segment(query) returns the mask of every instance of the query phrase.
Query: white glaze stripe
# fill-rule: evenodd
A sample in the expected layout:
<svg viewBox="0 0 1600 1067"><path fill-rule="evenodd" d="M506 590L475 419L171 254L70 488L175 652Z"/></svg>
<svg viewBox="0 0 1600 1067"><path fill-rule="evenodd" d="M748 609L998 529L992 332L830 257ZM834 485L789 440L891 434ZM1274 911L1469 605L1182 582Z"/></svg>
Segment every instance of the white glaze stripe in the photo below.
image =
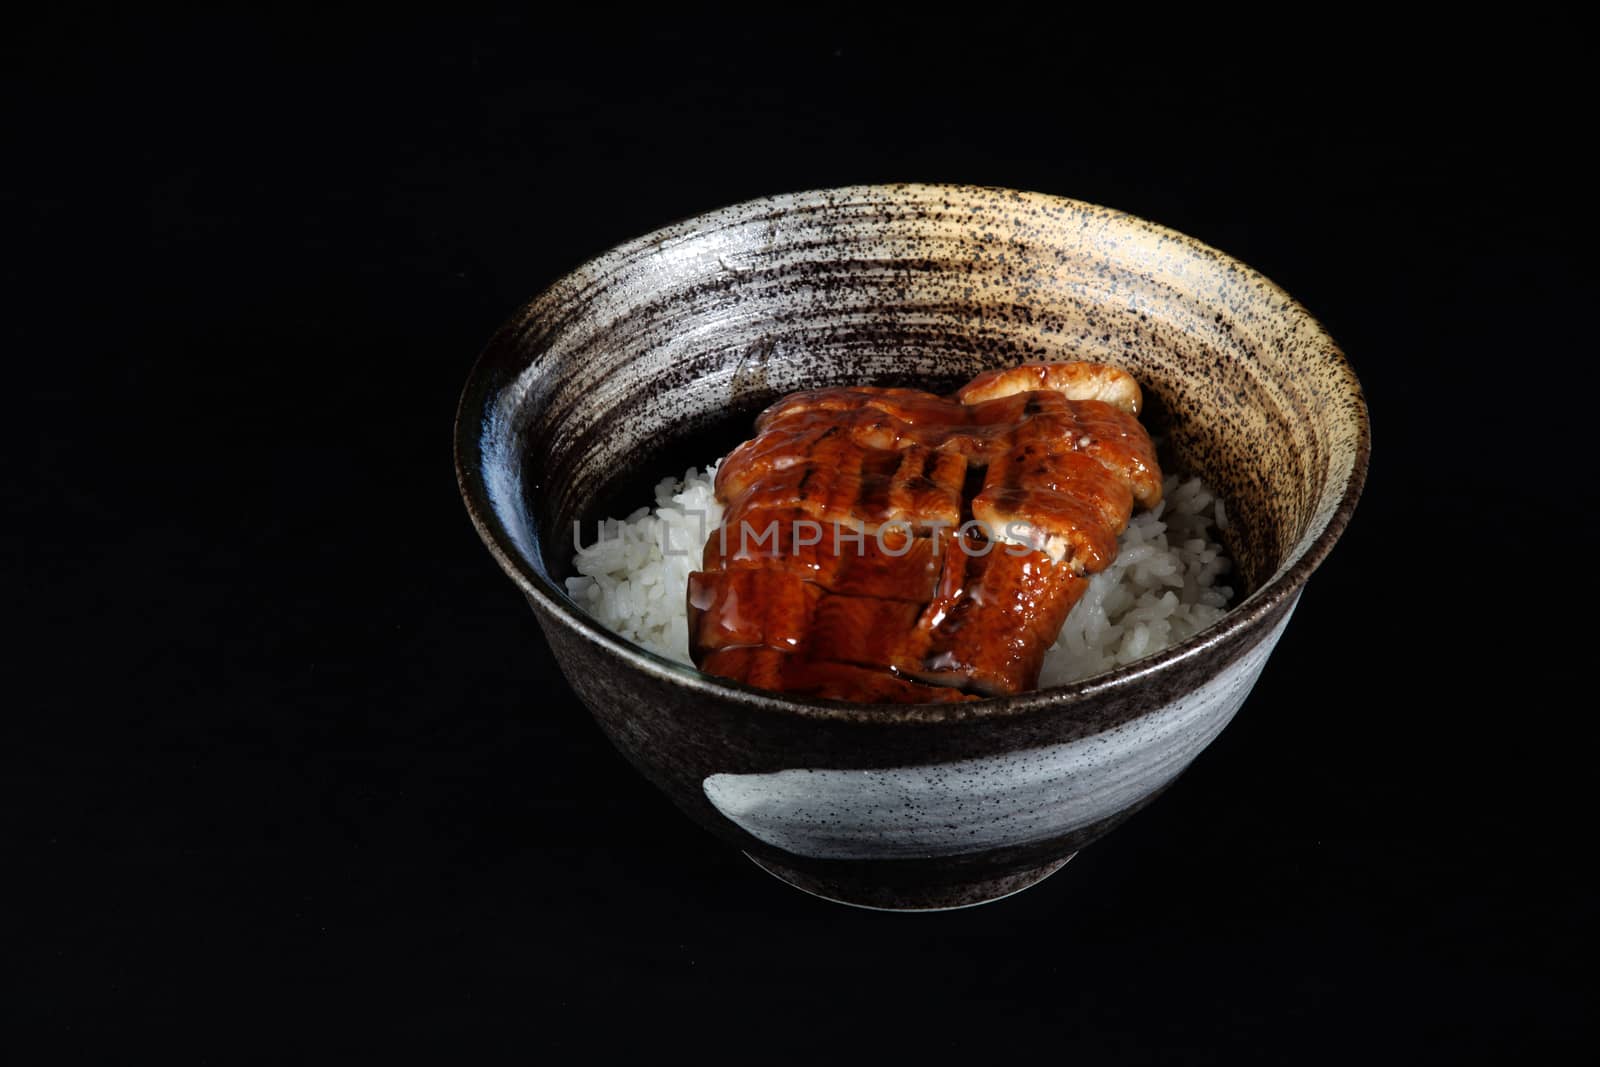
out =
<svg viewBox="0 0 1600 1067"><path fill-rule="evenodd" d="M922 766L865 770L791 769L759 774L714 774L703 780L703 792L719 812L763 842L798 856L822 859L933 858L1030 843L1062 835L1119 812L1174 779L1222 729L1242 705L1288 621L1292 609L1264 640L1206 685L1129 724L1077 741L990 757Z"/></svg>

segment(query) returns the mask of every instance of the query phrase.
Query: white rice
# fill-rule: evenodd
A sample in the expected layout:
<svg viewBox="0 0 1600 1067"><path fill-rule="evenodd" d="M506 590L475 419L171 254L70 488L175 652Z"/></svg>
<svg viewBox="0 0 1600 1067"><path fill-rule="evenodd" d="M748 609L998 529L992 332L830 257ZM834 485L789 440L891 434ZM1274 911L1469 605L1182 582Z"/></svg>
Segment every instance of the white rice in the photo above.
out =
<svg viewBox="0 0 1600 1067"><path fill-rule="evenodd" d="M1121 666L1185 640L1225 615L1233 589L1215 581L1233 567L1224 547L1214 539L1213 530L1227 530L1225 505L1197 476L1183 481L1171 474L1165 479L1163 501L1153 509L1136 513L1119 539L1119 553L1111 566L1091 578L1087 592L1073 608L1042 664L1039 686L1059 685Z"/></svg>
<svg viewBox="0 0 1600 1067"><path fill-rule="evenodd" d="M1136 513L1120 540L1116 562L1093 578L1043 662L1040 686L1059 685L1124 665L1184 640L1223 617L1234 590L1216 582L1232 565L1214 531L1228 529L1224 504L1199 478L1166 478L1163 502L1153 510ZM656 507L639 509L623 520L605 519L593 543L579 546L574 561L579 576L565 580L569 595L600 622L624 638L672 660L689 664L686 595L689 572L698 569L705 539L721 522L722 508L713 495L714 464L703 471L692 467L680 478L666 478L655 487Z"/></svg>
<svg viewBox="0 0 1600 1067"><path fill-rule="evenodd" d="M580 576L566 579L568 594L600 622L624 638L669 659L689 664L686 593L689 573L698 569L707 535L720 525L723 509L712 491L716 464L705 469L689 468L681 478L664 478L655 488L656 507L637 509L624 520L604 519L593 544L578 544L574 562Z"/></svg>

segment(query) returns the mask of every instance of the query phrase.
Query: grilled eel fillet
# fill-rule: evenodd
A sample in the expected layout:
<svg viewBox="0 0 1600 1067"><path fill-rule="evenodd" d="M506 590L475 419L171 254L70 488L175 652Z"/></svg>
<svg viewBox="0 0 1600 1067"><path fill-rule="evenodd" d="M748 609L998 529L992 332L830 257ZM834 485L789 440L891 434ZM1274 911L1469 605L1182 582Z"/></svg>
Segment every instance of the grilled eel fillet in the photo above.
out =
<svg viewBox="0 0 1600 1067"><path fill-rule="evenodd" d="M1142 397L1136 381L1122 370L1092 363L1053 363L987 372L947 397L910 389L838 388L792 393L761 413L754 437L738 447L717 470L716 493L725 506L723 525L711 534L688 589L691 654L701 670L759 687L852 701L906 703L961 701L1034 688L1044 656L1091 575L1111 563L1135 503L1149 508L1160 500L1162 479L1149 437L1137 419Z"/></svg>

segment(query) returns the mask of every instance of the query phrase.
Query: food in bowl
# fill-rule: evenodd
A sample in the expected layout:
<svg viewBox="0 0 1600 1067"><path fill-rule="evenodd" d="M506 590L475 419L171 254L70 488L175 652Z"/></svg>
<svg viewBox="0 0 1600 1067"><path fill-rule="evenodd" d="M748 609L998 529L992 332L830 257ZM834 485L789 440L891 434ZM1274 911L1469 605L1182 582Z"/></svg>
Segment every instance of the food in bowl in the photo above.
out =
<svg viewBox="0 0 1600 1067"><path fill-rule="evenodd" d="M468 512L491 554L532 608L564 677L618 751L688 818L787 883L833 900L893 909L951 908L999 898L1040 881L1156 799L1232 721L1289 625L1306 584L1346 528L1367 471L1371 436L1359 381L1334 342L1300 304L1249 267L1179 233L1104 207L1034 193L944 185L894 185L806 191L723 208L622 244L558 279L495 334L464 389L456 429L457 475ZM1131 539L1153 521L1171 547L1202 534L1216 508L1197 483L1173 475L1200 475L1228 504L1230 610L1158 653L1061 685L1048 655L1036 690L982 700L920 705L857 705L724 682L690 668L684 590L701 542L672 537L675 552L610 535L594 546L570 596L573 522L628 511L637 471L680 471L749 434L727 422L794 391L862 384L925 387L1047 357L1112 363L1137 376L1166 473L1160 510L1134 514L1113 565L1094 577L1057 642L1066 641L1097 586L1119 568L1146 569ZM699 518L680 512L698 496L716 519L712 482L699 470L687 484L662 486L656 507L612 528L698 527ZM624 639L604 619L625 604L643 629ZM526 752L532 772L552 755L538 745Z"/></svg>
<svg viewBox="0 0 1600 1067"><path fill-rule="evenodd" d="M615 631L712 674L766 689L859 702L937 703L1016 693L1063 682L1153 653L1204 628L1223 614L1232 590L1213 583L1231 565L1208 526L1226 526L1222 505L1199 482L1163 479L1152 442L1137 417L1143 398L1134 376L1106 364L1060 361L984 372L948 397L913 389L842 387L791 393L757 419L757 432L704 477L695 470L658 488L658 510L603 525L600 542L578 553L568 592ZM703 543L698 571L684 548Z"/></svg>

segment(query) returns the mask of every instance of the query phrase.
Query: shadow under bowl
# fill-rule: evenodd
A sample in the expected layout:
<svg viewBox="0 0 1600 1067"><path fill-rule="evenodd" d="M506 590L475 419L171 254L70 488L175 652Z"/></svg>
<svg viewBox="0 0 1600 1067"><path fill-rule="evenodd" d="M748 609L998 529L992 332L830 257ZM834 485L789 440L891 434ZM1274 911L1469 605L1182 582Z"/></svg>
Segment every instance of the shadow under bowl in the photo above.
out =
<svg viewBox="0 0 1600 1067"><path fill-rule="evenodd" d="M1361 492L1371 443L1358 380L1331 339L1302 307L1258 273L1195 240L1120 212L1060 197L970 186L894 185L805 192L744 203L681 222L610 250L558 280L499 331L470 374L455 428L458 480L472 519L496 560L527 597L569 683L622 754L691 817L785 881L827 898L872 907L930 910L992 900L1033 884L1158 795L1221 730L1245 700L1311 575L1343 530ZM702 675L614 636L566 596L574 520L595 518L622 493L715 457L748 432L751 415L794 389L864 384L946 389L990 368L1065 358L1101 361L1127 368L1144 386L1149 424L1178 472L1200 475L1227 502L1238 599L1224 619L1189 640L1125 667L1066 686L950 706L856 705L762 691Z"/></svg>

